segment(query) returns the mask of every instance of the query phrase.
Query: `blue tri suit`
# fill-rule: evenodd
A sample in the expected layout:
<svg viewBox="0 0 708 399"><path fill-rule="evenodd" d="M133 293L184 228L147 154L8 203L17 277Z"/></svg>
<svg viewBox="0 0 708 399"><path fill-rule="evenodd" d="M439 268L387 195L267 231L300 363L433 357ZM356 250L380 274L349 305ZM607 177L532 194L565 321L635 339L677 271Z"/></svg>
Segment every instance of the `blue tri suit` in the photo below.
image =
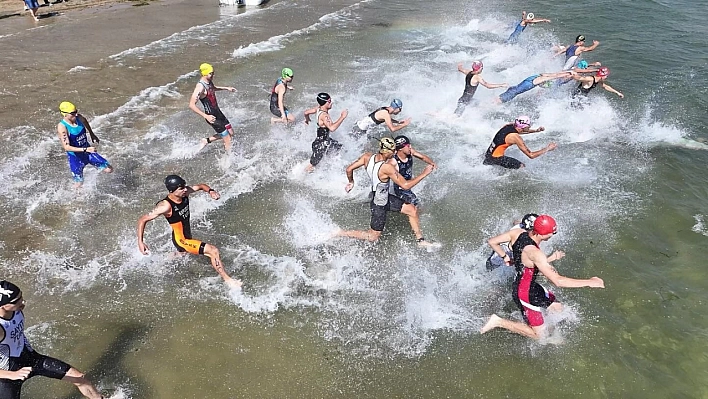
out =
<svg viewBox="0 0 708 399"><path fill-rule="evenodd" d="M541 75L535 75L528 77L517 85L509 88L503 93L499 96L500 100L504 103L509 101L520 94L521 94L532 89L536 86L532 81Z"/></svg>
<svg viewBox="0 0 708 399"><path fill-rule="evenodd" d="M519 22L516 27L514 31L507 40L506 43L509 44L513 44L517 42L518 40L519 35L525 30L526 26Z"/></svg>
<svg viewBox="0 0 708 399"><path fill-rule="evenodd" d="M97 153L79 152L67 151L67 155L70 168L74 181L78 183L83 182L83 171L86 165L90 164L101 170L108 168L110 166L109 162ZM74 147L86 148L90 147L86 135L86 129L77 117L76 126L71 125L62 118L61 123L67 128L69 144Z"/></svg>

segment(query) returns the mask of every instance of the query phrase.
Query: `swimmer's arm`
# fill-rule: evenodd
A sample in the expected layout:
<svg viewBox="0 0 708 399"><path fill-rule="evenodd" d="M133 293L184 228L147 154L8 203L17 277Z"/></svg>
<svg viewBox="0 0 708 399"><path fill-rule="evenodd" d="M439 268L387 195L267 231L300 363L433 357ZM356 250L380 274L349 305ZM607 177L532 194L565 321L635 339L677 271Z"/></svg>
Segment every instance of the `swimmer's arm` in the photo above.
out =
<svg viewBox="0 0 708 399"><path fill-rule="evenodd" d="M57 127L58 136L62 145L63 149L67 152L85 152L85 147L75 147L70 145L68 137L68 132L66 128L63 124L59 123Z"/></svg>
<svg viewBox="0 0 708 399"><path fill-rule="evenodd" d="M354 184L353 172L360 167L365 166L371 156L375 156L373 154L366 152L361 157L351 164L346 168L346 174L348 181L345 187L345 190L348 194L354 186L355 182Z"/></svg>
<svg viewBox="0 0 708 399"><path fill-rule="evenodd" d="M209 194L212 198L213 199L217 200L220 198L220 194L215 190L206 184L201 183L203 184L192 185L194 186L188 186L188 194L190 194L199 191L203 191Z"/></svg>
<svg viewBox="0 0 708 399"><path fill-rule="evenodd" d="M77 114L77 119L79 119L89 134L91 138L93 143L99 143L100 141L98 137L96 136L91 127L88 120L82 115L81 114Z"/></svg>
<svg viewBox="0 0 708 399"><path fill-rule="evenodd" d="M160 216L167 214L171 209L171 205L166 201L164 200L159 202L156 206L151 212L140 217L138 221L137 229L137 233L138 245L142 253L146 253L145 250L147 249L143 241L144 234L144 230L147 222L151 221Z"/></svg>
<svg viewBox="0 0 708 399"><path fill-rule="evenodd" d="M483 78L479 77L478 82L486 88L491 89L505 87L509 85L506 83L495 84L486 82Z"/></svg>
<svg viewBox="0 0 708 399"><path fill-rule="evenodd" d="M551 266L545 254L539 249L532 246L527 246L524 251L534 264L544 276L556 286L563 288L572 288L587 287L604 288L604 282L597 277L595 277L588 279L576 279L563 276L558 273L553 266Z"/></svg>
<svg viewBox="0 0 708 399"><path fill-rule="evenodd" d="M460 63L456 66L458 67L458 71L466 75L471 72L473 71L471 70L467 70L463 68L463 64L461 63Z"/></svg>
<svg viewBox="0 0 708 399"><path fill-rule="evenodd" d="M203 85L201 83L197 83L197 85L190 99L189 108L194 112L206 119L209 116L199 108L197 104L205 90Z"/></svg>
<svg viewBox="0 0 708 399"><path fill-rule="evenodd" d="M405 127L409 124L411 118L407 118L406 120L399 122L400 121L395 121L396 125L394 127L394 121L386 111L385 114L383 118L387 127L392 133L397 131Z"/></svg>
<svg viewBox="0 0 708 399"><path fill-rule="evenodd" d="M550 23L551 21L550 19L538 18L534 18L534 19L525 21L528 24L532 24L546 22Z"/></svg>
<svg viewBox="0 0 708 399"><path fill-rule="evenodd" d="M231 92L235 92L237 91L234 87L226 86L214 86L215 91L219 91L226 90Z"/></svg>
<svg viewBox="0 0 708 399"><path fill-rule="evenodd" d="M437 169L437 165L436 164L431 158L424 154L417 151L412 148L410 149L412 150L411 155L419 159L420 159L428 164L433 166L433 168Z"/></svg>
<svg viewBox="0 0 708 399"><path fill-rule="evenodd" d="M432 165L427 165L423 172L417 176L410 180L406 180L391 164L385 164L381 166L380 171L382 173L394 182L398 186L405 190L409 190L419 183L424 178L431 173L433 169Z"/></svg>
<svg viewBox="0 0 708 399"><path fill-rule="evenodd" d="M318 107L314 107L304 111L304 114L305 124L309 124L309 123L311 120L309 116L316 113L318 109Z"/></svg>
<svg viewBox="0 0 708 399"><path fill-rule="evenodd" d="M334 122L331 121L331 119L328 114L326 116L325 114L324 122L323 120L325 126L332 132L339 128L339 127L347 116L348 114L348 110L344 109L341 113L339 118Z"/></svg>
<svg viewBox="0 0 708 399"><path fill-rule="evenodd" d="M604 89L617 95L621 98L624 98L624 95L620 92L613 88L609 85L603 82L602 84Z"/></svg>
<svg viewBox="0 0 708 399"><path fill-rule="evenodd" d="M558 51L554 53L553 57L556 57L562 54L564 54L567 49L567 46L565 46L559 45L558 50Z"/></svg>
<svg viewBox="0 0 708 399"><path fill-rule="evenodd" d="M598 46L600 43L599 41L595 40L593 41L593 45L587 47L583 46L577 49L576 48L576 53L579 49L581 53L584 52L591 51L598 47Z"/></svg>
<svg viewBox="0 0 708 399"><path fill-rule="evenodd" d="M518 134L513 134L512 132L513 136L511 138L511 143L516 144L521 152L531 159L534 159L542 155L548 151L548 147L544 147L544 148L540 150L534 151L529 150L525 143Z"/></svg>
<svg viewBox="0 0 708 399"><path fill-rule="evenodd" d="M487 242L497 255L498 255L502 258L505 258L507 254L501 246L502 243L507 243L511 242L512 238L510 232L508 231L504 233L494 237L490 238Z"/></svg>

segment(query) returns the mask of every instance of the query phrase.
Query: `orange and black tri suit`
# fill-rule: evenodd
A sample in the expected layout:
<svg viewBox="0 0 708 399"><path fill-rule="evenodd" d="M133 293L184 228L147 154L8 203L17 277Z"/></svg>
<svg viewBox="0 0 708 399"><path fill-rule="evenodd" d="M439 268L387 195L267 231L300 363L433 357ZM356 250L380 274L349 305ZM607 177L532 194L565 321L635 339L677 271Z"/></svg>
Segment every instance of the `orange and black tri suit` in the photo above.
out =
<svg viewBox="0 0 708 399"><path fill-rule="evenodd" d="M188 197L184 197L180 203L176 203L168 197L164 199L171 205L171 212L166 218L172 229L172 239L173 243L179 252L190 252L188 253L203 255L206 243L193 239L191 234L190 221L189 201Z"/></svg>
<svg viewBox="0 0 708 399"><path fill-rule="evenodd" d="M523 165L520 161L514 158L506 156L504 154L508 147L512 145L512 143L507 142L508 135L514 133L518 133L513 123L504 126L497 132L492 142L485 155L485 158L483 164L488 165L498 165L508 169L518 169Z"/></svg>

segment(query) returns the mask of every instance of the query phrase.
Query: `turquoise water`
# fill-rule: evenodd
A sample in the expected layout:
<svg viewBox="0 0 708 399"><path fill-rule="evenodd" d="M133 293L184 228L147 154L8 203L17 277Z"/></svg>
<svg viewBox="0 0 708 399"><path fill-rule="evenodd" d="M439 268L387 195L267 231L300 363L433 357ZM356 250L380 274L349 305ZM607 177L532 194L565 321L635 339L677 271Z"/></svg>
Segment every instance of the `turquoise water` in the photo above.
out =
<svg viewBox="0 0 708 399"><path fill-rule="evenodd" d="M44 112L28 127L17 121L5 135L28 132L34 152L0 150L7 159L0 171L5 180L3 263L8 276L27 287L29 335L37 347L73 363L116 397L150 398L295 397L591 397L694 398L708 395L704 374L707 321L702 306L708 298L700 252L708 234L704 164L708 159L705 122L708 49L705 41L707 8L691 2L597 2L560 5L550 2L524 2L525 9L554 22L528 27L517 46L503 45L521 11L517 2L372 1L307 4L274 1L255 13L233 16L225 9L219 21L151 45L106 58L68 77L85 83L88 93L81 104L105 140L100 151L117 166L112 177L87 173L87 189L77 197L68 187L65 160L51 134L57 116ZM433 157L441 167L414 189L424 201L423 233L444 246L435 254L416 249L406 221L394 215L377 245L325 238L337 228L367 228L366 177L357 173L355 191L346 196L344 168L372 143L345 134L354 122L393 97L400 97L413 124L403 130L417 149ZM543 249L562 249L568 255L556 265L561 274L581 278L602 276L607 289L554 289L568 309L553 319L555 344L539 344L499 330L480 337L478 330L490 313L519 318L510 300L508 272L486 273L487 238L509 227L514 219L530 211L552 213L561 231ZM455 64L483 59L487 81L515 84L532 74L560 70L560 60L550 58L550 45L569 42L579 33L602 44L585 58L611 67L610 84L625 94L624 101L598 88L585 110L570 109L567 92L532 91L501 107L490 103L501 91L480 89L461 120L450 117L464 84ZM168 226L158 218L145 233L153 255L144 258L136 250L135 221L163 196L162 177L177 171L190 182L206 182L223 192L219 203L196 196L191 203L194 235L220 246L228 270L245 281L243 293L227 292L204 259L172 257ZM312 126L270 127L267 94L283 65L295 69L295 90L287 95L288 106L300 114L321 90L333 95L335 117L346 107L351 115L333 136L346 145L341 154L324 162L312 176L302 173L314 134ZM225 112L237 126L239 145L228 158L218 145L198 154L192 148L210 129L184 106L196 82L195 68L206 59L216 66L218 83L236 86L239 93L218 95ZM531 150L556 140L557 151L527 162L525 171L507 172L481 165L481 156L498 128L523 113L548 130L527 140ZM71 387L36 378L27 384L26 397L71 397ZM96 95L113 86L109 100Z"/></svg>

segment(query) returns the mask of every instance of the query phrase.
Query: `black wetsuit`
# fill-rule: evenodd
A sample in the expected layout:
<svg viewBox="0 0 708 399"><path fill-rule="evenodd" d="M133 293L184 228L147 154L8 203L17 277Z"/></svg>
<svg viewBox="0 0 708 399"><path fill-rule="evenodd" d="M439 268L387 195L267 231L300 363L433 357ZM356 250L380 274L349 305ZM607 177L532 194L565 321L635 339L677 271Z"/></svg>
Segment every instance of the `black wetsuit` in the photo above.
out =
<svg viewBox="0 0 708 399"><path fill-rule="evenodd" d="M330 130L325 126L319 126L320 121L319 117L324 111L318 109L316 117L318 127L317 130L317 137L312 143L312 150L313 152L310 161L311 166L316 166L321 161L325 154L329 152L330 148L336 152L343 146L335 140L330 138Z"/></svg>
<svg viewBox="0 0 708 399"><path fill-rule="evenodd" d="M518 169L522 166L521 162L514 158L503 155L510 144L506 143L506 139L509 134L518 133L513 123L512 124L508 124L501 128L496 134L490 146L485 154L485 158L482 164L489 165L498 165L508 169Z"/></svg>
<svg viewBox="0 0 708 399"><path fill-rule="evenodd" d="M397 154L393 156L398 165L398 170L400 175L406 180L411 180L413 177L413 173L412 169L413 163L413 157L409 155L406 161L402 161ZM399 186L394 183L394 191L396 196L402 199L407 203L417 206L419 203L417 196L409 189L403 189Z"/></svg>
<svg viewBox="0 0 708 399"><path fill-rule="evenodd" d="M458 100L458 105L455 111L455 115L461 115L466 107L471 101L477 89L478 85L471 85L471 81L474 76L474 72L470 72L466 75L465 82L465 87L464 91L462 95Z"/></svg>

